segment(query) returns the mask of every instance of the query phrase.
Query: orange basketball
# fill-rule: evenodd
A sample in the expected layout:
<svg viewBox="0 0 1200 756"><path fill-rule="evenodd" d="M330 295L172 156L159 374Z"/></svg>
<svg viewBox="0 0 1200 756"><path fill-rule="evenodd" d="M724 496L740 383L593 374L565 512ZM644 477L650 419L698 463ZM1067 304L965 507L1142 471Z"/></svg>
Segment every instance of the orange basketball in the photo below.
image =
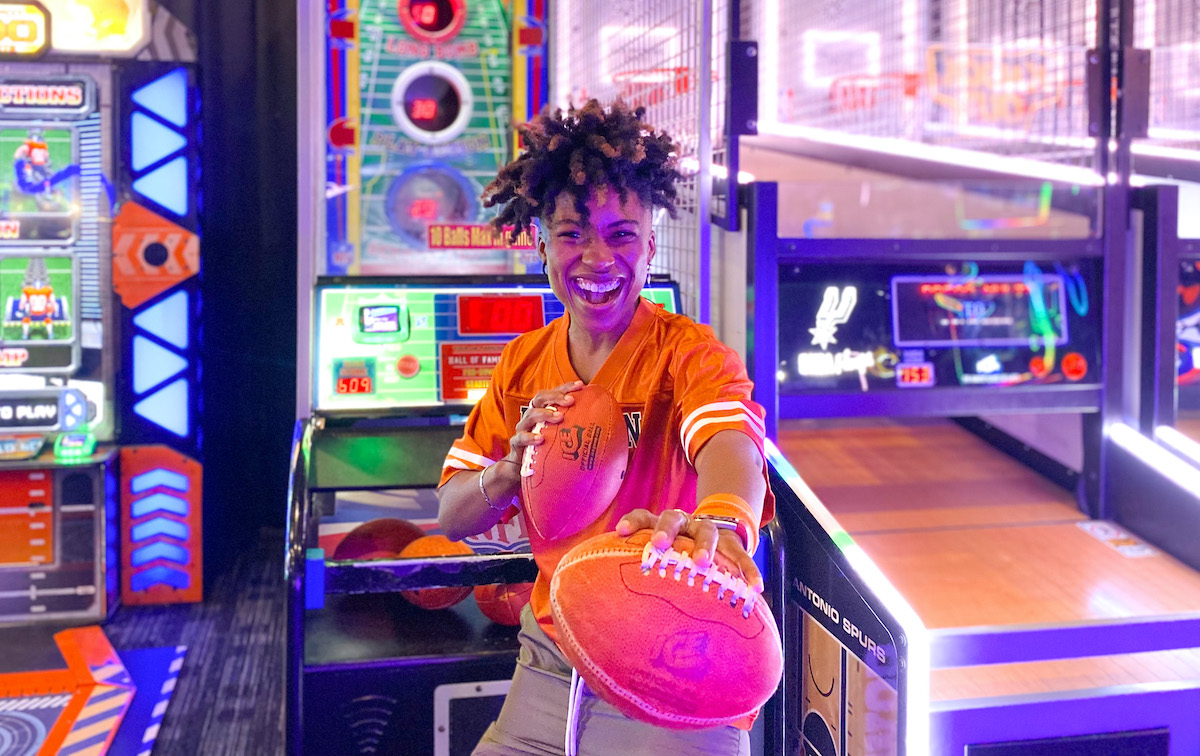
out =
<svg viewBox="0 0 1200 756"><path fill-rule="evenodd" d="M515 626L520 624L520 612L529 600L534 584L530 583L480 585L475 587L474 594L477 604L484 615L498 624Z"/></svg>
<svg viewBox="0 0 1200 756"><path fill-rule="evenodd" d="M399 554L399 558L415 558L437 556L470 555L474 553L471 547L461 542L452 541L441 535L428 535L417 539L408 544ZM434 610L447 608L456 604L466 598L473 591L470 586L459 587L437 588L403 591L402 595L411 602L426 609Z"/></svg>
<svg viewBox="0 0 1200 756"><path fill-rule="evenodd" d="M424 532L420 527L406 520L395 518L380 518L363 523L347 533L334 549L333 560L358 560L365 559L365 555L372 552L387 551L393 555L398 553L413 541L423 536Z"/></svg>

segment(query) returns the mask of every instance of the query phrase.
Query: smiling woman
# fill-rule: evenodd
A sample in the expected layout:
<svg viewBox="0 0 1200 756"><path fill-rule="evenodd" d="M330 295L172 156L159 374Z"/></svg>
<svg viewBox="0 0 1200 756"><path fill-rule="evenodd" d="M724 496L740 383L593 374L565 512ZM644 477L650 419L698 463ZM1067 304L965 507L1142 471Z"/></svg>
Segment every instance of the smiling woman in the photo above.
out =
<svg viewBox="0 0 1200 756"><path fill-rule="evenodd" d="M585 384L603 389L619 406L624 420L625 474L612 501L561 501L549 516L560 526L546 532L529 528L530 545L539 573L522 619L521 656L504 709L476 748L477 756L558 753L616 754L658 752L732 755L746 753L751 715L730 726L678 732L631 719L572 680L572 668L562 652L550 604L550 583L564 555L579 543L604 533L623 539L639 531L659 549L668 549L678 534L693 539L692 560L706 570L719 554L749 589L763 590L753 558L759 526L773 516L774 503L765 481L762 408L750 399L752 386L736 353L718 341L710 328L656 307L640 297L656 248L651 212L660 207L673 214L679 173L671 137L642 122L639 114L618 101L607 107L593 100L579 109L542 114L522 130L527 150L504 168L483 194L487 206L501 205L495 224L519 233L539 224L538 251L564 316L507 344L486 390L445 459L439 491L439 525L454 540L490 529L522 508L521 462L525 453L572 430L571 409ZM562 491L586 491L579 481L561 481ZM631 661L619 674L637 676L644 671Z"/></svg>

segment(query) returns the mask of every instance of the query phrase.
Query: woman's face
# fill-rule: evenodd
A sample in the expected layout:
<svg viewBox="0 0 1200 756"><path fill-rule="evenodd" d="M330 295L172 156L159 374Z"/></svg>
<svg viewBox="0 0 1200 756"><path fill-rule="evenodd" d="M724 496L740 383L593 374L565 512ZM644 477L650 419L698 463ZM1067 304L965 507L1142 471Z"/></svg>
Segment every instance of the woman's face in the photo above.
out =
<svg viewBox="0 0 1200 756"><path fill-rule="evenodd" d="M539 255L545 265L552 289L571 316L572 328L581 327L589 333L610 333L620 336L631 322L656 249L649 209L631 192L623 204L616 190L605 191L602 204L594 191L586 203L589 214L585 224L581 219L569 194L559 196L553 216L543 220L539 244Z"/></svg>

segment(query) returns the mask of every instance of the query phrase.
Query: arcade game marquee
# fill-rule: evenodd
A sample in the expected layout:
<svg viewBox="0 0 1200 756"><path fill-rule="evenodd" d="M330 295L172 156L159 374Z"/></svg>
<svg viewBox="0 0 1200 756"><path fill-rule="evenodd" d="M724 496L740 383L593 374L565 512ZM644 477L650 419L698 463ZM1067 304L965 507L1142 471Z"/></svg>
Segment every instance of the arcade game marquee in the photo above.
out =
<svg viewBox="0 0 1200 756"><path fill-rule="evenodd" d="M191 32L162 5L144 0L108 2L0 2L0 375L0 624L39 621L79 624L104 620L117 605L199 600L201 588L197 330L200 255L196 190L198 175L195 46Z"/></svg>

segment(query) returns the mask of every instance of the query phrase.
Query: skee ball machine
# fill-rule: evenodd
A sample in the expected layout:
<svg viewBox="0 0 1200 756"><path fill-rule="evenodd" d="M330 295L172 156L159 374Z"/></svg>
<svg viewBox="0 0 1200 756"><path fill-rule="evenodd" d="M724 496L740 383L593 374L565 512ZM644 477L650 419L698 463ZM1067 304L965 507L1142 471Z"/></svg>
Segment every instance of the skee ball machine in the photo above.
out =
<svg viewBox="0 0 1200 756"><path fill-rule="evenodd" d="M197 328L199 270L196 51L193 33L165 7L148 0L0 2L0 371L0 624L44 620L79 624L104 620L117 605L200 600L201 586Z"/></svg>

